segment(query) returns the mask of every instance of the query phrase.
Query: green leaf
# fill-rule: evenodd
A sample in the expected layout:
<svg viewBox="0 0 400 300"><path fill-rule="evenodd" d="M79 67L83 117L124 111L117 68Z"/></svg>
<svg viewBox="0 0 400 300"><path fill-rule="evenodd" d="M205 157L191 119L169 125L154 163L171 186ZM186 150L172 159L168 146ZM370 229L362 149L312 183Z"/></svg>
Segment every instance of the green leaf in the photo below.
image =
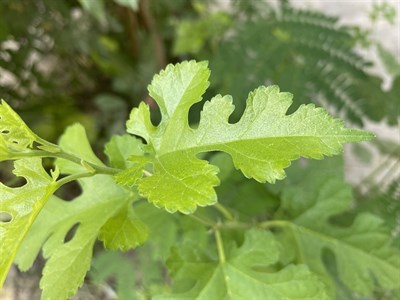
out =
<svg viewBox="0 0 400 300"><path fill-rule="evenodd" d="M115 215L108 220L101 229L100 232L99 239L104 242L105 248L113 250L119 249L125 251L136 247L142 244L147 240L148 234L148 230L146 225L137 218L134 214L132 206L131 207L130 202L128 207L124 207Z"/></svg>
<svg viewBox="0 0 400 300"><path fill-rule="evenodd" d="M350 186L344 182L342 178L329 172L321 172L321 168L328 170L324 164L315 165L311 168L303 170L301 180L288 186L284 190L281 211L285 212L290 222L289 244L298 262L307 264L312 271L322 275L329 281L329 274L323 262L323 253L327 249L333 253L336 263L337 273L341 282L354 292L364 295L371 295L376 285L385 289L395 289L400 287L398 278L400 266L400 252L392 247L390 233L383 224L383 220L369 213L363 213L358 215L351 224L337 226L333 217L349 210L352 203L352 191ZM293 240L296 241L296 247L293 247Z"/></svg>
<svg viewBox="0 0 400 300"><path fill-rule="evenodd" d="M132 214L131 203L138 197L134 192L117 185L112 177L107 175L96 175L78 181L83 191L81 195L71 201L66 201L53 197L43 209L22 244L16 260L20 269L25 270L32 265L42 246L43 248L43 256L48 259L43 271L43 276L40 283L43 299L66 299L74 294L81 285L90 266L94 243L100 234L102 240L109 248L126 250L130 247L134 247L143 242L147 234L147 228ZM89 145L83 128L79 125L74 125L67 130L60 140L60 145L67 150L77 149L78 154L90 162L94 162L98 160L94 155ZM69 172L74 173L80 170L81 166L63 162L59 160L60 166Z"/></svg>
<svg viewBox="0 0 400 300"><path fill-rule="evenodd" d="M80 165L69 160L62 159L58 158L56 161L56 165L59 167L61 172L64 173L69 174L88 171L84 164L82 164L83 161L93 163L99 166L105 166L102 162L94 153L91 147L86 134L85 128L81 124L77 123L70 126L66 129L59 142L59 144L63 151L77 157L81 158L82 160Z"/></svg>
<svg viewBox="0 0 400 300"><path fill-rule="evenodd" d="M122 136L113 136L111 140L106 144L105 148L105 152L110 162L110 166L117 168L124 169L132 165L128 162L129 157L134 156L132 155L139 156L143 156L143 146L142 142L138 139L128 135L124 135Z"/></svg>
<svg viewBox="0 0 400 300"><path fill-rule="evenodd" d="M20 152L26 152L30 149L35 149L34 142L38 144L36 148L45 150L51 152L59 152L59 148L40 138L30 130L28 126L24 123L17 113L3 100L1 100L0 107L0 161L4 160L13 159Z"/></svg>
<svg viewBox="0 0 400 300"><path fill-rule="evenodd" d="M29 129L16 112L14 112L10 106L2 99L0 106L0 128L1 138L6 144L9 148L16 150L23 150L27 148L31 148L33 146L33 142L37 140L37 136Z"/></svg>
<svg viewBox="0 0 400 300"><path fill-rule="evenodd" d="M128 215L127 209L129 204L135 199L135 195L116 185L110 176L102 175L97 175L90 178L80 180L83 192L79 197L67 202L55 197L50 200L44 208L22 244L16 260L21 270L29 269L43 245L43 256L49 259L45 266L41 281L42 295L43 299L66 299L75 294L78 287L80 287L89 268L93 249L93 245L99 234L103 241L112 248L121 248L125 250L138 244L142 241L145 233L136 231L140 228L146 230L143 226L137 228L130 217L124 220L127 224L120 224L115 218L122 215ZM75 233L70 240L64 242L68 233L72 234L75 227ZM134 235L126 235L127 233L137 233ZM132 228L137 229L132 232Z"/></svg>
<svg viewBox="0 0 400 300"><path fill-rule="evenodd" d="M94 283L100 284L106 281L106 279L115 278L116 284L116 288L117 298L122 300L127 299L135 299L134 294L135 275L134 271L134 267L131 261L126 257L125 257L119 252L105 251L107 252L102 252L94 257L93 261L92 268L89 274L91 278Z"/></svg>
<svg viewBox="0 0 400 300"><path fill-rule="evenodd" d="M156 297L155 299L268 299L275 300L288 299L329 299L324 291L324 286L315 275L310 272L306 266L302 265L297 266L293 265L288 266L278 271L273 271L273 265L279 262L279 246L271 233L255 229L246 232L244 244L239 248L233 248L225 254L228 259L224 262L219 260L215 253L201 248L194 244L186 244L174 249L167 263L174 281L174 287L175 293Z"/></svg>
<svg viewBox="0 0 400 300"><path fill-rule="evenodd" d="M124 169L114 177L119 184L131 187L143 176L143 168L150 162L150 158L146 156L143 150L144 146L140 139L127 135L122 136L114 136L105 148L105 152L109 158L110 164L114 167Z"/></svg>
<svg viewBox="0 0 400 300"><path fill-rule="evenodd" d="M361 56L356 50L354 28L347 26L341 26L339 20L322 12L308 9L299 9L288 3L279 7L264 4L263 9L254 9L254 16L246 18L236 17L243 15L243 7L238 0L232 7L235 21L230 30L236 33L224 36L214 48L210 56L210 64L214 73L214 86L224 93L229 93L235 97L235 103L241 112L245 105L241 99L253 88L262 82L269 82L279 85L281 89L292 92L296 98L296 105L312 101L317 104L326 103L337 116L361 125L368 119L379 122L387 119L387 113L393 111L389 108L397 105L398 99L387 99L381 89L381 82L375 80L368 70L372 64L367 57ZM369 40L371 34L367 33L363 38ZM238 120L239 114L234 112L234 120ZM386 99L378 102L377 99Z"/></svg>
<svg viewBox="0 0 400 300"><path fill-rule="evenodd" d="M0 219L0 286L2 285L9 269L21 243L27 233L30 229L37 216L45 204L56 188L55 180L56 180L58 173L54 172L51 178L43 168L39 158L25 158L14 162L15 168L13 172L16 176L20 176L25 178L27 182L24 186L16 188L10 188L0 183L0 215L9 217L10 220L6 220Z"/></svg>
<svg viewBox="0 0 400 300"><path fill-rule="evenodd" d="M149 228L149 236L147 241L143 248L138 249L139 252L144 252L144 256L148 256L150 252L152 253L150 261L154 263L154 261L163 261L168 257L171 247L177 243L178 237L178 229L177 216L170 214L164 210L159 209L148 203L140 202L135 205L135 211L141 218ZM147 249L150 248L150 251Z"/></svg>
<svg viewBox="0 0 400 300"><path fill-rule="evenodd" d="M154 204L159 207L165 207L166 210L172 213L178 210L183 213L191 213L195 210L197 205L202 206L211 205L217 203L217 196L213 188L220 183L216 175L218 168L214 167L203 160L199 160L185 153L181 153L176 156L173 154L165 155L161 158L153 161L154 175L139 180L139 192L147 197Z"/></svg>
<svg viewBox="0 0 400 300"><path fill-rule="evenodd" d="M343 143L370 140L374 136L367 132L345 128L340 120L332 118L321 108L316 108L312 105L302 105L294 114L285 115L292 102L292 94L280 92L278 86L260 87L249 94L246 110L239 122L230 125L228 118L234 110L231 97L218 95L204 104L198 129L191 129L188 124L188 112L192 105L200 100L209 84L207 80L210 74L206 63L190 61L175 65L170 65L154 78L149 88L150 95L155 99L161 110L162 120L156 128L151 124L149 109L145 104L133 109L127 125L128 132L142 137L148 142L149 153L152 157L153 175L136 179L140 193L146 196L152 203L171 212L180 211L184 213L192 213L198 205L202 206L216 204L216 197L214 187L220 183L216 175L218 169L207 162L196 158L197 153L211 151L223 151L231 155L236 168L241 170L246 177L262 182L285 178L283 169L289 166L292 160L302 157L321 159L325 155L331 156L341 152Z"/></svg>
<svg viewBox="0 0 400 300"><path fill-rule="evenodd" d="M399 76L400 76L400 63L398 59L389 51L382 46L381 44L377 44L378 55L379 55L382 62L384 66L388 73L394 77Z"/></svg>

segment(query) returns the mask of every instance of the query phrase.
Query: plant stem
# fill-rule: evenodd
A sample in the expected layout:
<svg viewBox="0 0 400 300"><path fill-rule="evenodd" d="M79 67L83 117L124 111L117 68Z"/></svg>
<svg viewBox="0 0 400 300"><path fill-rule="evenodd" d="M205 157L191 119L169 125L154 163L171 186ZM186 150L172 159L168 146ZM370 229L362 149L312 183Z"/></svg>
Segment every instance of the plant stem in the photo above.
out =
<svg viewBox="0 0 400 300"><path fill-rule="evenodd" d="M220 232L218 228L216 228L215 231L215 236L217 245L218 255L221 263L225 263L226 261L225 253L224 252L223 243Z"/></svg>
<svg viewBox="0 0 400 300"><path fill-rule="evenodd" d="M220 203L216 203L214 206L225 218L231 221L235 220L234 219L233 215L221 204Z"/></svg>
<svg viewBox="0 0 400 300"><path fill-rule="evenodd" d="M114 168L104 166L100 166L90 162L84 160L71 154L63 152L54 153L42 150L32 150L28 152L22 152L16 153L13 156L14 159L29 157L47 157L60 158L68 160L72 162L80 165L87 164L95 171L92 175L97 174L104 174L113 175L121 171Z"/></svg>
<svg viewBox="0 0 400 300"><path fill-rule="evenodd" d="M201 216L193 214L192 214L188 215L188 216L197 221L206 226L214 227L217 225L211 220L209 220Z"/></svg>
<svg viewBox="0 0 400 300"><path fill-rule="evenodd" d="M219 225L219 228L225 230L244 230L249 229L256 226L254 225L256 224L249 223L245 223L233 221L234 222L225 222Z"/></svg>
<svg viewBox="0 0 400 300"><path fill-rule="evenodd" d="M258 224L258 227L265 229L268 229L272 227L290 227L290 222L283 220L268 220L270 221L265 221Z"/></svg>
<svg viewBox="0 0 400 300"><path fill-rule="evenodd" d="M63 185L75 180L82 178L89 177L93 176L93 173L89 172L85 172L83 173L79 173L70 175L63 178L57 181L56 182L56 189L60 188Z"/></svg>

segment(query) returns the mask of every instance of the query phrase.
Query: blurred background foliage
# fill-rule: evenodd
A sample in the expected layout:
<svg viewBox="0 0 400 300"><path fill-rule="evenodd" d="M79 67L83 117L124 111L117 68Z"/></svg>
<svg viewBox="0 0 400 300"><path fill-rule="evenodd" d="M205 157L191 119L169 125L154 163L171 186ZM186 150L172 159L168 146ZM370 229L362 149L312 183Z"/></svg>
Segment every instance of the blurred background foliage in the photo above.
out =
<svg viewBox="0 0 400 300"><path fill-rule="evenodd" d="M203 99L207 100L218 93L232 95L237 109L231 118L232 122L238 120L244 108L248 92L263 84L278 84L283 91L294 93L293 111L301 104L314 101L316 105L325 107L333 114L344 119L349 126L363 127L371 121L399 127L400 61L371 36L365 28L341 25L340 20L325 13L295 8L290 1L231 0L0 0L0 97L6 100L39 135L54 142L70 123L79 122L85 126L96 151L102 158L102 146L114 134L123 134L129 111L141 101L147 102L153 111L154 122L158 122L159 115L154 101L148 97L147 88L153 75L168 64L188 59L209 60L211 72L211 85ZM386 219L400 248L400 215L400 158L399 143L382 139L378 139L367 147L360 145L354 148L358 160L368 165L375 154L382 158L382 163L365 175L363 180L353 188L357 201L352 212L371 211ZM156 232L161 220L166 234L151 241L132 256L113 253L99 255L94 261L92 281L98 283L112 276L111 286L117 286L111 295L132 295L132 291L124 280L127 268L103 267L110 261L127 266L127 259L148 272L130 276L144 287L139 298L143 299L162 288L165 269L160 265L159 270L149 267L154 257L164 258L170 246L176 242L179 228L193 228L193 234L198 236L200 229L188 223L177 225L176 217L157 211L143 211ZM273 187L244 179L232 170L226 157L211 157L220 168L225 185L219 189L220 196L230 200L225 203L238 211L242 218L254 218L259 211L275 211L280 201L279 186ZM360 49L375 48L382 64L391 78L389 88L382 89L382 79L369 71L374 64L369 58L358 54ZM369 16L372 23L381 18L394 25L399 12L390 4L384 2L373 6ZM3 183L9 179L10 164L1 163L0 178ZM190 111L190 122L197 122L202 104L198 103ZM250 207L237 199L254 199L257 203Z"/></svg>

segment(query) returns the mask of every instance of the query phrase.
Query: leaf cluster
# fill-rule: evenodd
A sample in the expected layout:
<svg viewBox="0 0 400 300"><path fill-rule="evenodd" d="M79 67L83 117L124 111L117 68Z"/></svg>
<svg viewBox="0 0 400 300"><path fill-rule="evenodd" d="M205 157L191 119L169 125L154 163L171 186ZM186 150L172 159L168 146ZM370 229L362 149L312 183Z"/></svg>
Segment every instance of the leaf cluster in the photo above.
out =
<svg viewBox="0 0 400 300"><path fill-rule="evenodd" d="M396 276L399 265L399 253L391 244L390 235L380 218L369 213L358 214L350 225L344 227L330 219L349 210L352 204L351 190L341 177L341 162L329 160L324 164L320 162L303 167L295 165L287 181L272 188L263 182L274 182L285 177L284 169L300 157L319 159L340 153L343 143L371 139L371 133L344 127L342 122L313 105L304 105L292 114L287 114L293 95L280 91L277 86L260 87L250 92L245 110L240 120L232 125L228 120L234 109L231 96L217 95L204 104L199 125L188 124L188 114L191 106L200 101L208 86L209 69L206 62L191 61L169 66L154 78L148 89L161 110L161 122L156 126L151 122L149 105L143 103L133 109L127 124L127 132L134 135L114 136L105 146L108 166L93 153L83 126L77 124L69 127L55 146L32 132L12 109L3 101L0 107L0 159L15 160L15 174L26 178L27 184L13 189L1 184L1 211L10 218L0 221L1 278L2 282L13 259L21 270L28 270L41 250L46 261L40 285L43 299L66 299L76 293L91 266L92 255L98 241L107 249L125 251L136 248L137 277L125 269L100 273L96 270L100 263L105 269L108 258L95 260L93 278L96 282L116 273L119 293L135 297L182 298L327 299L339 298L343 294L373 295L378 287L388 292L399 288ZM76 180L82 189L82 193L70 202L53 195L59 187ZM55 157L55 169L48 174L42 165L41 157ZM173 284L165 285L165 267ZM129 275L129 282L122 281L122 270ZM139 288L133 292L126 286L130 284ZM212 155L206 153L214 151L222 152ZM320 173L321 165L327 172ZM184 214L171 214L178 211Z"/></svg>

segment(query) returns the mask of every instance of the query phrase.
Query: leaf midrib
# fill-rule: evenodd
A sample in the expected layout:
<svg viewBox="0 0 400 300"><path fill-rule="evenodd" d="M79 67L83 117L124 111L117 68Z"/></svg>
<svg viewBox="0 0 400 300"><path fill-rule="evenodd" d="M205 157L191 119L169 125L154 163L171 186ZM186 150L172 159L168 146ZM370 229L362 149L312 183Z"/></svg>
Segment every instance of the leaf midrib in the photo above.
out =
<svg viewBox="0 0 400 300"><path fill-rule="evenodd" d="M169 150L159 150L159 157L169 154L181 152L191 153L196 154L200 152L213 151L223 151L226 146L230 144L241 143L256 143L261 141L270 140L277 140L284 139L282 140L297 139L314 139L320 142L322 139L327 137L334 138L341 144L345 142L340 142L338 138L360 138L360 135L329 135L325 136L321 135L309 136L311 135L305 136L295 135L297 136L275 136L271 137L251 138L247 138L234 140L234 139L218 142L201 145L192 145L196 142L188 143L188 146L179 147L179 145L173 149ZM299 147L303 147L300 144Z"/></svg>

